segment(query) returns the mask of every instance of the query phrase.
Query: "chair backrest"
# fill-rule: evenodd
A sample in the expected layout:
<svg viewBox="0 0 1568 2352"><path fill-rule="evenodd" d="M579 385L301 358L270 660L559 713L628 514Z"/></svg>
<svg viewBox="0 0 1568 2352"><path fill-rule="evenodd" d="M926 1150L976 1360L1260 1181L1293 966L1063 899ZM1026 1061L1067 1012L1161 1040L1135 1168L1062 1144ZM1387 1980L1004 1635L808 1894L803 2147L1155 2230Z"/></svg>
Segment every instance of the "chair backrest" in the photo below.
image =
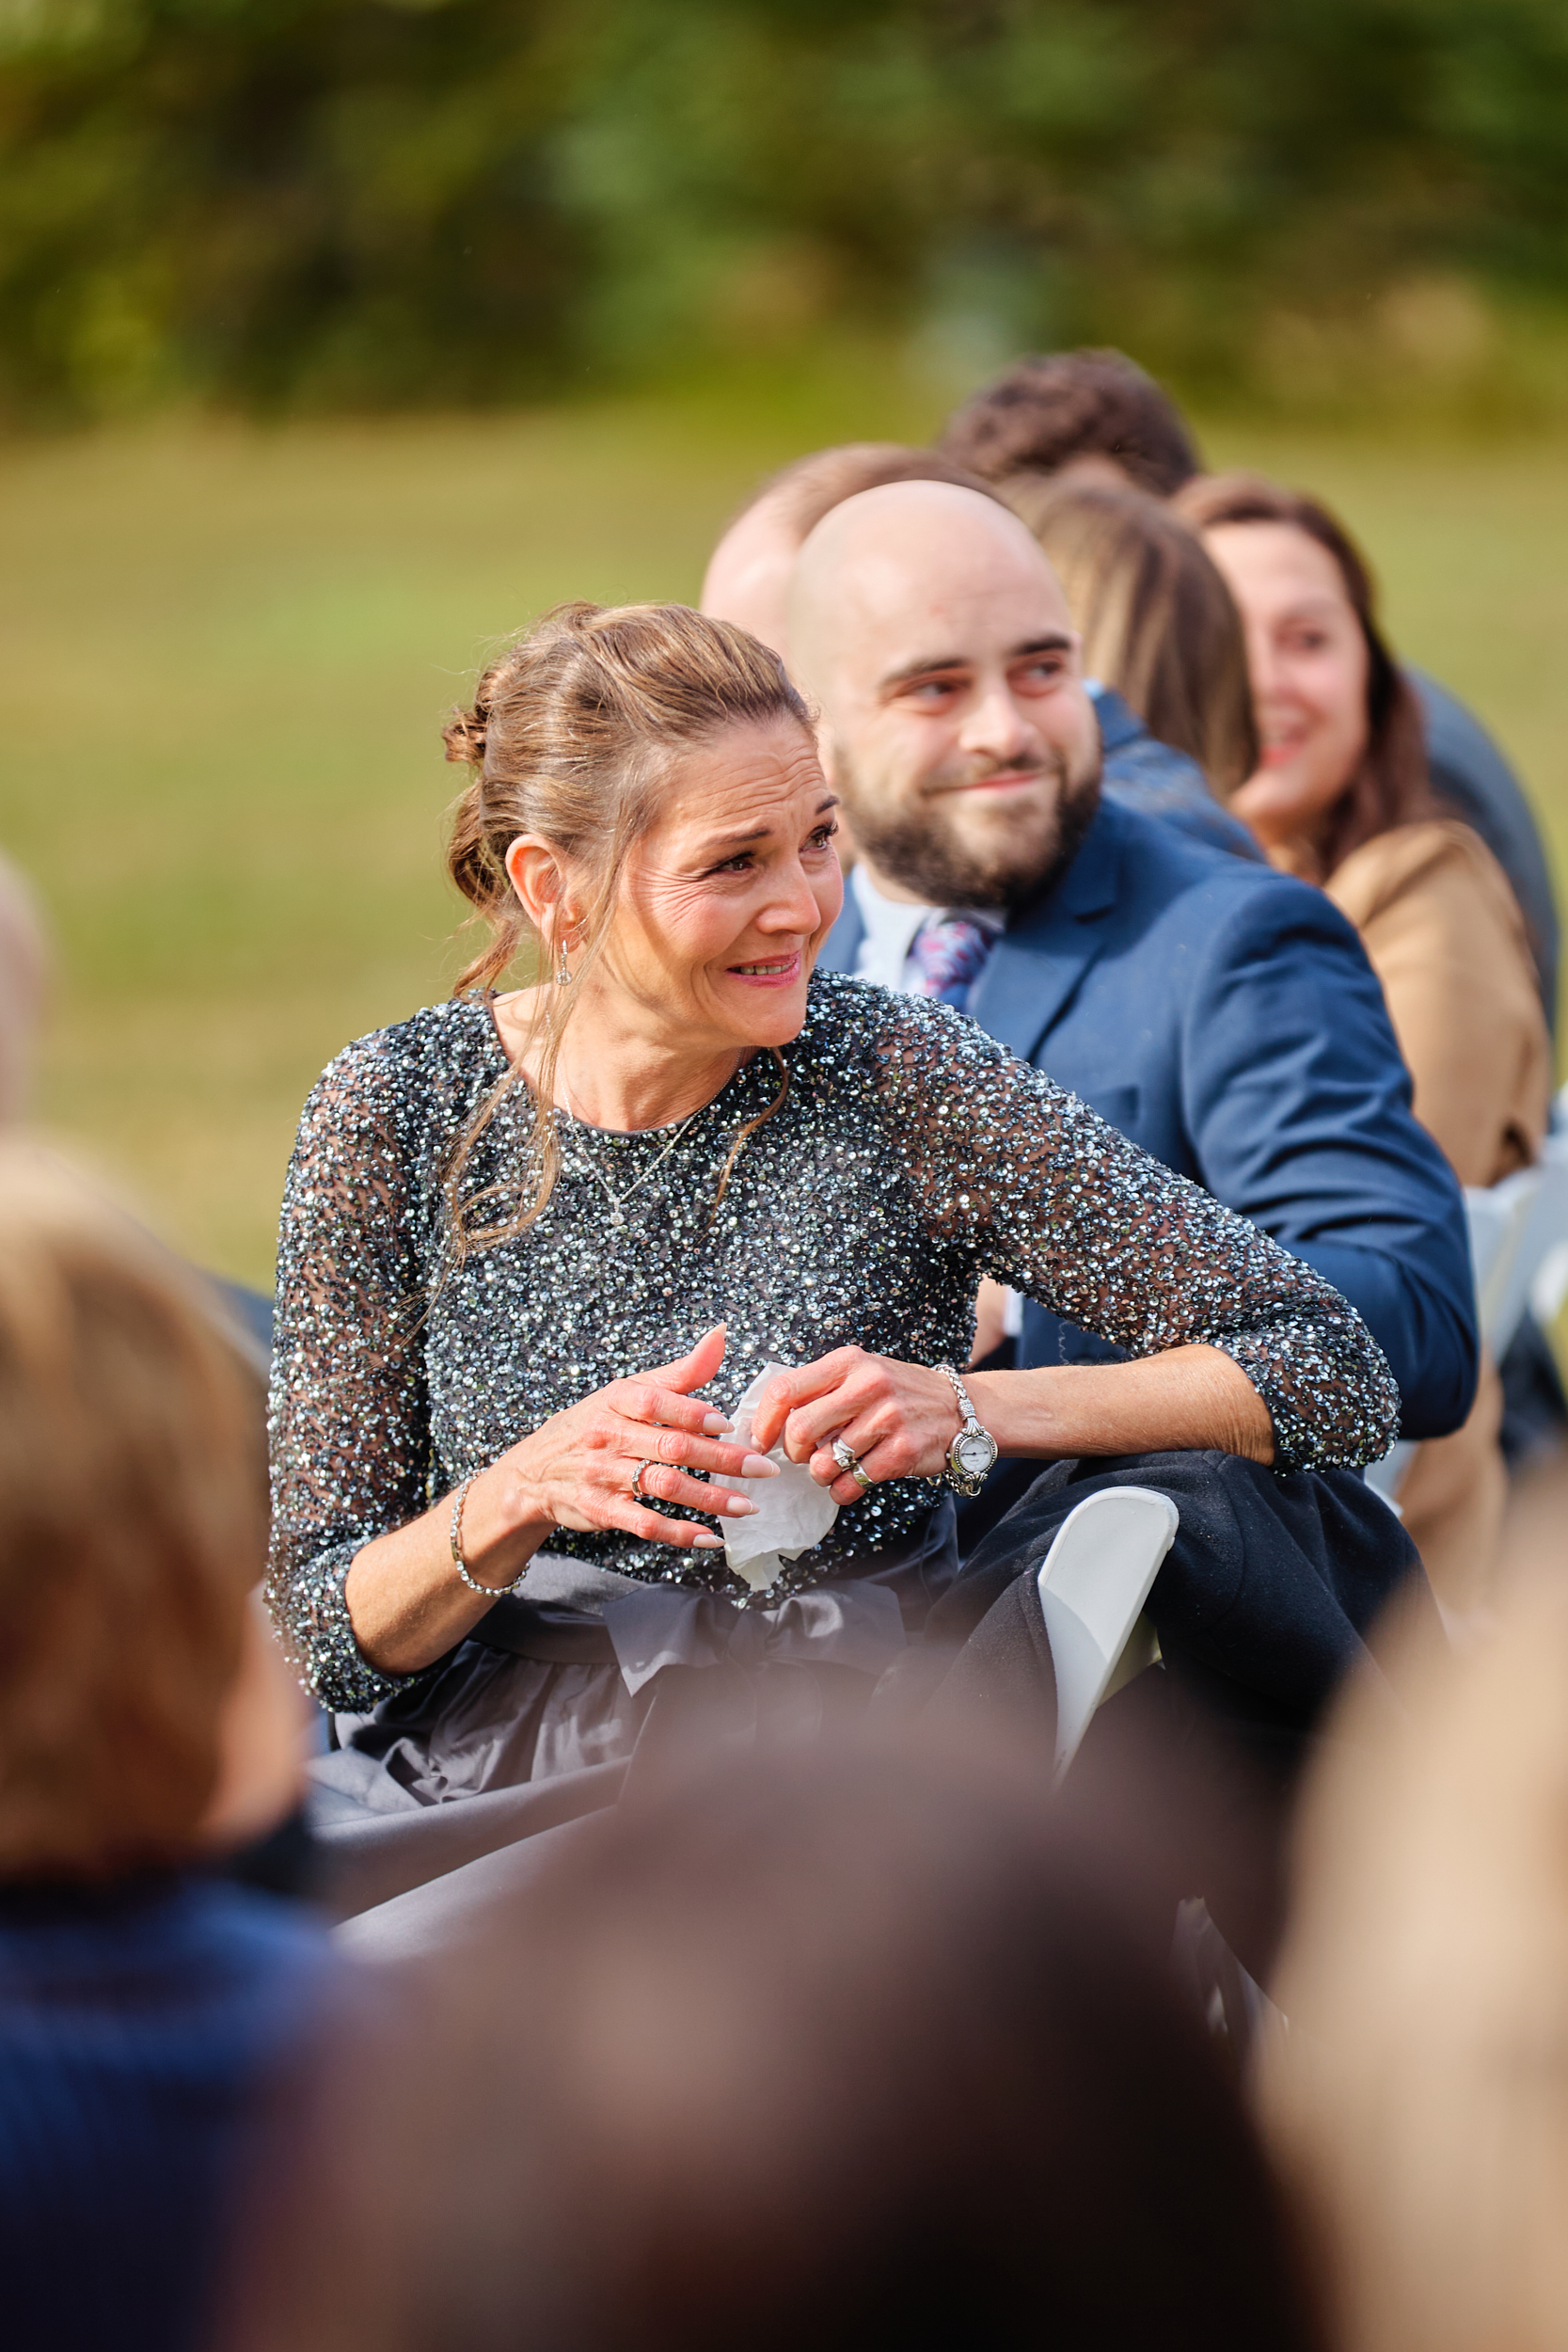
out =
<svg viewBox="0 0 1568 2352"><path fill-rule="evenodd" d="M1568 1297L1568 1135L1560 1128L1547 1136L1539 1161L1491 1187L1465 1189L1480 1335L1495 1362L1501 1362L1528 1308L1548 1330ZM1365 1472L1366 1481L1397 1511L1395 1496L1417 1449L1402 1441Z"/></svg>
<svg viewBox="0 0 1568 2352"><path fill-rule="evenodd" d="M1469 1227L1469 1260L1477 1287L1477 1323L1494 1363L1501 1363L1545 1263L1568 1240L1568 1136L1548 1136L1542 1156L1533 1166L1485 1188L1465 1187L1465 1221ZM1397 1495L1417 1450L1402 1439L1365 1472L1367 1484L1398 1514Z"/></svg>
<svg viewBox="0 0 1568 2352"><path fill-rule="evenodd" d="M1542 1156L1556 1182L1556 1198L1542 1205L1542 1224L1551 1223L1552 1230L1543 1236L1544 1246L1538 1251L1529 1287L1528 1306L1557 1361L1560 1375L1568 1381L1568 1319L1563 1312L1568 1304L1568 1089L1566 1085L1559 1093L1554 1105L1553 1129L1546 1141Z"/></svg>
<svg viewBox="0 0 1568 2352"><path fill-rule="evenodd" d="M1166 1494L1131 1485L1104 1489L1083 1500L1062 1523L1038 1573L1038 1590L1056 1682L1056 1778L1062 1776L1111 1680L1180 1524L1178 1508Z"/></svg>
<svg viewBox="0 0 1568 2352"><path fill-rule="evenodd" d="M1548 1184L1548 1164L1544 1161L1485 1189L1466 1188L1465 1196L1476 1289L1478 1319L1481 1338L1496 1361L1505 1353L1526 1307L1535 1268L1532 1246L1543 1188L1560 1189Z"/></svg>

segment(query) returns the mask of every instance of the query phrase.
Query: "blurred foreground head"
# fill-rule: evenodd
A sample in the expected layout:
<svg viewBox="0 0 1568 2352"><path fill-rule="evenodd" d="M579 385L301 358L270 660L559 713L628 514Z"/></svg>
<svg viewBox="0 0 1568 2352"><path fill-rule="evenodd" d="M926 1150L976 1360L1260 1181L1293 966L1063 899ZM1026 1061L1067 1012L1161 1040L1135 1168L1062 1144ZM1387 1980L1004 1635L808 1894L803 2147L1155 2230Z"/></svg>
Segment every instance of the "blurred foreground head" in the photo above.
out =
<svg viewBox="0 0 1568 2352"><path fill-rule="evenodd" d="M22 876L0 857L0 1127L19 1120L25 1111L30 1087L36 1038L43 1008L48 968L48 947L42 922L32 895Z"/></svg>
<svg viewBox="0 0 1568 2352"><path fill-rule="evenodd" d="M1132 360L1114 349L1088 349L1021 358L962 405L949 420L937 444L944 455L993 485L1029 474L1133 486L1160 498L1170 496L1199 470L1199 456L1180 411L1160 386Z"/></svg>
<svg viewBox="0 0 1568 2352"><path fill-rule="evenodd" d="M1167 1980L1168 1939L1131 1926L1094 1824L1069 1826L1032 1776L911 1750L816 1748L747 1756L575 1831L528 1893L422 1986L423 2032L369 2064L370 2088L346 2087L347 2125L325 2120L314 2164L289 2168L314 2258L287 2262L288 2226L267 2230L262 2288L245 2298L245 2346L490 2352L523 2344L562 2352L905 2352L909 2344L1248 2347L1312 2344L1275 2192L1234 2092Z"/></svg>
<svg viewBox="0 0 1568 2352"><path fill-rule="evenodd" d="M938 481L990 492L959 465L934 452L887 441L844 444L806 454L772 476L727 526L710 559L700 597L703 613L741 626L787 661L787 602L790 578L799 550L823 516L846 500L874 487L911 481Z"/></svg>
<svg viewBox="0 0 1568 2352"><path fill-rule="evenodd" d="M1336 2342L1354 2352L1554 2352L1568 2340L1568 1473L1560 1464L1528 1498L1513 1524L1513 1572L1495 1631L1466 1653L1408 1659L1401 1684L1408 1719L1373 1718L1369 1693L1348 1704L1305 1809L1296 1908L1275 1990L1291 2029L1267 2051L1261 2086L1266 2124L1317 2231L1315 2268L1332 2293Z"/></svg>
<svg viewBox="0 0 1568 2352"><path fill-rule="evenodd" d="M0 1144L0 1881L98 1877L181 1858L192 1848L219 1780L223 1710L242 1658L246 1594L264 1565L266 1502L261 1389L202 1284L114 1204L55 1155L17 1140Z"/></svg>

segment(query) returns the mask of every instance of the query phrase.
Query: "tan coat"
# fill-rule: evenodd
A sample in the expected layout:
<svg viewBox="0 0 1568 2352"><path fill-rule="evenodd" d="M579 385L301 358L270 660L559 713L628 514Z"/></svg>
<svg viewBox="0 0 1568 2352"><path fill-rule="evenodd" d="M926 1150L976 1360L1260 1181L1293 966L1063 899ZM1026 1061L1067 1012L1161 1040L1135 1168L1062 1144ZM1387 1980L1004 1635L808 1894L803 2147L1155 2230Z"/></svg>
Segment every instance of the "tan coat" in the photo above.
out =
<svg viewBox="0 0 1568 2352"><path fill-rule="evenodd" d="M1356 927L1384 991L1398 1041L1413 1078L1415 1111L1466 1185L1486 1187L1534 1160L1546 1129L1551 1089L1551 1052L1522 916L1500 867L1476 834L1456 819L1404 824L1372 839L1350 855L1327 881L1327 893ZM1439 1598L1450 1611L1468 1612L1485 1599L1498 1554L1507 1485L1497 1441L1502 1398L1496 1370L1487 1362L1472 1415L1454 1436L1422 1445L1401 1488L1401 1506Z"/></svg>

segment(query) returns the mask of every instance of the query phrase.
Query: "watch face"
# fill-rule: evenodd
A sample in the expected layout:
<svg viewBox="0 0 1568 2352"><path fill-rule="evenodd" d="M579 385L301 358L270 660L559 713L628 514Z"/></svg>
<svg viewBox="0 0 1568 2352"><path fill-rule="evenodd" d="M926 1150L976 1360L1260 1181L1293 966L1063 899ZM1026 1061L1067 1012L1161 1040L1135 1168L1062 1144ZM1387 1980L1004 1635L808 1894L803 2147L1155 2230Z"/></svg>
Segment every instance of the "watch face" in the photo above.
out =
<svg viewBox="0 0 1568 2352"><path fill-rule="evenodd" d="M971 1477L984 1477L997 1460L999 1449L994 1439L982 1429L961 1431L953 1443L952 1454L962 1471Z"/></svg>

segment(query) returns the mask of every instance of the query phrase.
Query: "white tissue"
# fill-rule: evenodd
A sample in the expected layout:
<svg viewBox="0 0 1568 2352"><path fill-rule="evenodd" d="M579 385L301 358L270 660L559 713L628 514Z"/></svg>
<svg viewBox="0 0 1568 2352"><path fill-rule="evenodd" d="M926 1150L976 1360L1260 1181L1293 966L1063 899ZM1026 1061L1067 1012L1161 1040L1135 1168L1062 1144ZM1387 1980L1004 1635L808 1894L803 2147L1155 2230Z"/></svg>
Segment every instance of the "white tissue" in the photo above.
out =
<svg viewBox="0 0 1568 2352"><path fill-rule="evenodd" d="M780 1442L767 1457L779 1467L779 1476L768 1479L725 1478L724 1485L757 1503L755 1515L723 1522L728 1566L754 1592L765 1591L780 1574L783 1564L819 1543L837 1518L838 1506L827 1489L813 1479L806 1465L790 1462ZM750 1446L753 1414L767 1382L788 1367L768 1362L752 1382L735 1409L736 1440Z"/></svg>

